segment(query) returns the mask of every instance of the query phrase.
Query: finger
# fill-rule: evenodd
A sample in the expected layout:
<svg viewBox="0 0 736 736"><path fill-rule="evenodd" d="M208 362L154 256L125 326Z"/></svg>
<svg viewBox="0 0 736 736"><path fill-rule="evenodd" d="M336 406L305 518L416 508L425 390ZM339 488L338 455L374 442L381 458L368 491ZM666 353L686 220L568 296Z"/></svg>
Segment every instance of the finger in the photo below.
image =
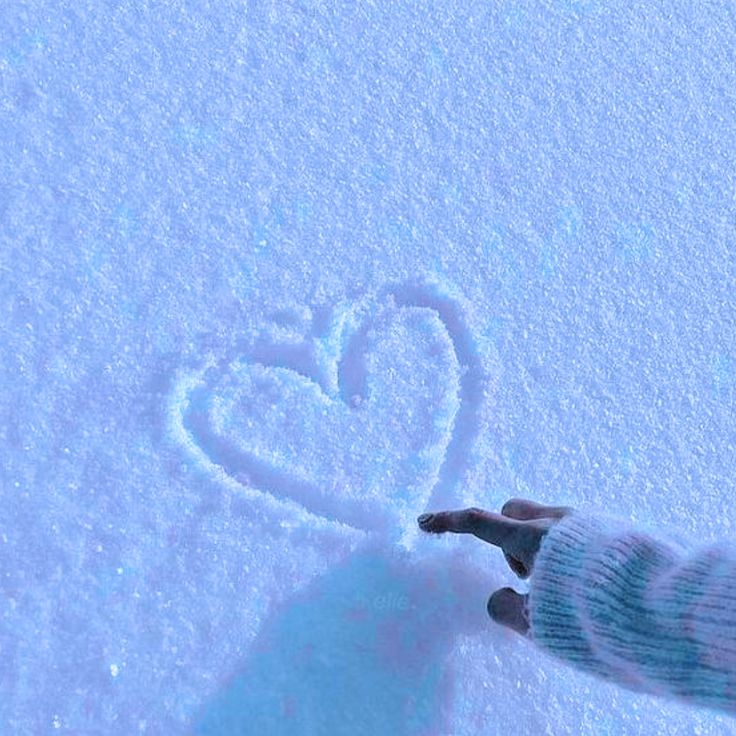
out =
<svg viewBox="0 0 736 736"><path fill-rule="evenodd" d="M501 510L501 514L519 520L529 520L541 518L549 518L560 519L573 511L572 507L552 506L546 506L527 499L513 498L505 503ZM531 572L523 562L504 550L504 557L511 568L521 580L529 578Z"/></svg>
<svg viewBox="0 0 736 736"><path fill-rule="evenodd" d="M529 636L528 602L529 594L519 594L509 587L496 591L489 599L487 606L488 613L492 620L515 631L523 636Z"/></svg>
<svg viewBox="0 0 736 736"><path fill-rule="evenodd" d="M423 531L434 533L452 532L457 533L470 533L491 544L501 547L509 541L518 530L524 527L525 522L478 508L474 507L466 509L438 512L430 514L422 514L417 520L420 527Z"/></svg>
<svg viewBox="0 0 736 736"><path fill-rule="evenodd" d="M513 540L494 531L493 523L484 518L485 511L475 508L461 510L422 514L417 520L420 527L423 531L437 534L446 532L461 533L473 533L483 539L499 546L506 542L507 549L502 548L506 561L519 578L526 579L531 575L531 569L519 558L507 551ZM510 523L507 516L506 524Z"/></svg>
<svg viewBox="0 0 736 736"><path fill-rule="evenodd" d="M514 573L516 573L519 578L526 579L531 575L530 571L523 562L505 551L503 553L506 560Z"/></svg>
<svg viewBox="0 0 736 736"><path fill-rule="evenodd" d="M501 514L513 518L521 520L527 520L541 518L549 518L560 519L574 511L572 507L558 506L546 506L527 499L516 498L512 498L505 503L501 510Z"/></svg>

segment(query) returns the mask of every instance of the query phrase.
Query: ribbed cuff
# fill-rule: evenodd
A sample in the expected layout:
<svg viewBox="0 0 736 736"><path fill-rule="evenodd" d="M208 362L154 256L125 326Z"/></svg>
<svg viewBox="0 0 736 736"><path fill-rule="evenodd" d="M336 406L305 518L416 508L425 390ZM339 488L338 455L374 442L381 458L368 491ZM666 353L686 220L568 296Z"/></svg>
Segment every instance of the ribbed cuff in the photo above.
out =
<svg viewBox="0 0 736 736"><path fill-rule="evenodd" d="M544 537L536 557L530 581L528 608L531 638L539 646L555 656L581 669L604 679L615 681L636 690L646 690L645 684L639 679L601 658L601 653L596 651L594 643L586 633L586 626L579 616L586 609L579 595L586 578L584 567L612 535L628 529L631 524L597 513L577 510L556 523Z"/></svg>

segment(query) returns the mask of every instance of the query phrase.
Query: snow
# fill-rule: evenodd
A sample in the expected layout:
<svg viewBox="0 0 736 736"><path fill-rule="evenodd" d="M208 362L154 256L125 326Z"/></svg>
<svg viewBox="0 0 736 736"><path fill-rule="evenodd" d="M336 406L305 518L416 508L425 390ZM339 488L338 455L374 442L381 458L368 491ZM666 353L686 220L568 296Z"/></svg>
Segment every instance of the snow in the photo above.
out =
<svg viewBox="0 0 736 736"><path fill-rule="evenodd" d="M734 510L735 238L733 13L683 2L610 4L596 0L290 3L165 1L11 0L0 7L0 484L0 733L147 734L223 733L330 734L612 733L721 734L731 724L719 715L619 690L556 662L487 617L486 599L507 584L526 593L498 551L468 537L428 538L414 521L422 511L476 505L498 510L513 495L556 505L590 505L701 540L728 537Z"/></svg>

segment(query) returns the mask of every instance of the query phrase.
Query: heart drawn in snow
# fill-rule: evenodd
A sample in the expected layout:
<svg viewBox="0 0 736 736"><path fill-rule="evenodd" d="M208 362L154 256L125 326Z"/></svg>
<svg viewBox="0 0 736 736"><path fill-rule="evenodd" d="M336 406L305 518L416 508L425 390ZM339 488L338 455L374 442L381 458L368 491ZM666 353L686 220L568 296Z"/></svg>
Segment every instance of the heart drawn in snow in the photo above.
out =
<svg viewBox="0 0 736 736"><path fill-rule="evenodd" d="M197 373L179 379L170 410L170 424L179 441L210 471L250 497L273 502L364 530L404 534L429 503L450 503L478 429L479 404L484 390L485 377L460 299L436 283L412 282L390 287L351 309L282 310L272 315L273 324L236 359L223 365L211 362Z"/></svg>

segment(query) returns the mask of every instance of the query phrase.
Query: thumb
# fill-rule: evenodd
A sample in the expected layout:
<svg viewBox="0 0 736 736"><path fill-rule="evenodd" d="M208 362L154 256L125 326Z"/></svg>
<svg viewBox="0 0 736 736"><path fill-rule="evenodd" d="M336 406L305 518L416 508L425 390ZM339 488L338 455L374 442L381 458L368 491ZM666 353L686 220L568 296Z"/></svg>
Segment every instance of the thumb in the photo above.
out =
<svg viewBox="0 0 736 736"><path fill-rule="evenodd" d="M492 620L513 630L523 636L528 636L529 629L528 610L528 594L518 594L512 589L507 587L499 590L492 594L488 601L487 610Z"/></svg>

